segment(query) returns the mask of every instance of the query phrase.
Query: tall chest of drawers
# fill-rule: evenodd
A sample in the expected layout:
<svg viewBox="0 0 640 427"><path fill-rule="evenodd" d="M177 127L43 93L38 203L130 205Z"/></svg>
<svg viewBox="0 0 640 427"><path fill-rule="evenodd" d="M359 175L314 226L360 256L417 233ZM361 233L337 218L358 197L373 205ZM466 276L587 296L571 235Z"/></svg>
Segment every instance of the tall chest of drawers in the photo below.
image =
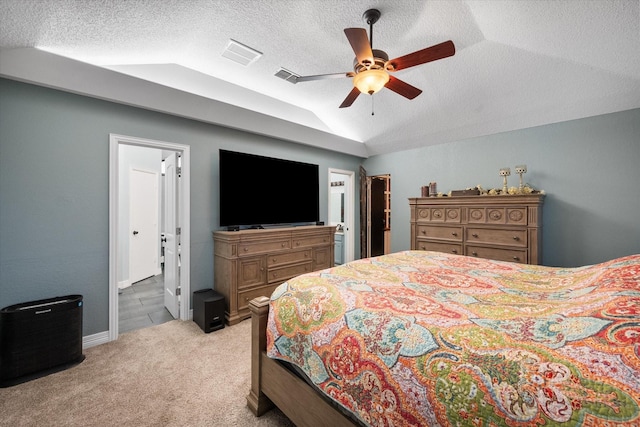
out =
<svg viewBox="0 0 640 427"><path fill-rule="evenodd" d="M298 227L252 230L230 231L213 231L214 247L214 289L225 297L225 319L227 324L232 325L250 317L248 302L259 296L269 296L278 285L291 278L301 274L334 266L334 226L302 226Z"/></svg>
<svg viewBox="0 0 640 427"><path fill-rule="evenodd" d="M442 197L410 198L411 249L436 251L506 261L534 264L542 264L542 211L544 194L528 195Z"/></svg>

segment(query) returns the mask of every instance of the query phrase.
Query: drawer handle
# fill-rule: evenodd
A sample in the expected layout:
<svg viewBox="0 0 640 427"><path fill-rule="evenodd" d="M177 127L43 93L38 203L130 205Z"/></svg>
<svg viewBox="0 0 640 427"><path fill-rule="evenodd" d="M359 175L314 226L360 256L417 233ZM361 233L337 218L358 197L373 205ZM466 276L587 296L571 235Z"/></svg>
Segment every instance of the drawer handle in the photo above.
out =
<svg viewBox="0 0 640 427"><path fill-rule="evenodd" d="M476 238L478 237L478 234L477 233L473 233L472 236Z"/></svg>
<svg viewBox="0 0 640 427"><path fill-rule="evenodd" d="M457 232L453 232L451 233L453 236L457 236L458 235Z"/></svg>
<svg viewBox="0 0 640 427"><path fill-rule="evenodd" d="M281 243L281 247L285 247L285 243L283 243L285 242Z"/></svg>
<svg viewBox="0 0 640 427"><path fill-rule="evenodd" d="M457 252L457 249L453 249L451 252L455 254L457 254L458 250Z"/></svg>
<svg viewBox="0 0 640 427"><path fill-rule="evenodd" d="M300 246L300 242L296 242L296 246Z"/></svg>
<svg viewBox="0 0 640 427"><path fill-rule="evenodd" d="M277 262L277 258L273 258L272 261L272 262L276 263L274 262Z"/></svg>
<svg viewBox="0 0 640 427"><path fill-rule="evenodd" d="M516 261L520 261L520 257L516 256L513 256L513 259Z"/></svg>
<svg viewBox="0 0 640 427"><path fill-rule="evenodd" d="M248 248L246 246L244 249L245 252L248 252Z"/></svg>
<svg viewBox="0 0 640 427"><path fill-rule="evenodd" d="M473 257L474 256L477 256L478 255L477 252L473 251L475 252L472 252Z"/></svg>
<svg viewBox="0 0 640 427"><path fill-rule="evenodd" d="M513 240L518 241L521 239L517 236L513 236Z"/></svg>
<svg viewBox="0 0 640 427"><path fill-rule="evenodd" d="M420 232L424 235L426 235L426 231L424 230L423 230Z"/></svg>

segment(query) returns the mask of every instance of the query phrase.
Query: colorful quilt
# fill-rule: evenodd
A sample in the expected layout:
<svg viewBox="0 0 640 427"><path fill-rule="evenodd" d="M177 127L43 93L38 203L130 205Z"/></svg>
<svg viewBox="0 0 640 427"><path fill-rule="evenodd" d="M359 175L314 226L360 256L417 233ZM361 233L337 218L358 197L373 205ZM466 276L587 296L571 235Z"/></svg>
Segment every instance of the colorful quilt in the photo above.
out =
<svg viewBox="0 0 640 427"><path fill-rule="evenodd" d="M267 355L299 366L320 390L369 426L640 426L640 255L628 256L600 264L576 268L559 268L502 262L427 251L407 251L361 260L297 277L279 286L271 296L267 336Z"/></svg>

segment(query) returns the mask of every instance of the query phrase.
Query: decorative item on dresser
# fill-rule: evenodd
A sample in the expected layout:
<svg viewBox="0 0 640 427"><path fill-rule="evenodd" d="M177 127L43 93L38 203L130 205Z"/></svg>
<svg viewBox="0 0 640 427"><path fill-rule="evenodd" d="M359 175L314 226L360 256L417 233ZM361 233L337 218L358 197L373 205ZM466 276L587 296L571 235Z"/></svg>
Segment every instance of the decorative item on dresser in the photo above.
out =
<svg viewBox="0 0 640 427"><path fill-rule="evenodd" d="M295 227L264 229L251 229L236 231L214 231L214 289L225 297L226 308L225 313L226 324L233 325L250 316L248 304L252 299L261 296L269 297L277 285L297 275L334 266L334 240L335 226L300 226Z"/></svg>
<svg viewBox="0 0 640 427"><path fill-rule="evenodd" d="M411 249L436 251L498 260L532 264L542 264L542 210L544 194L526 195L448 197L438 198L410 198Z"/></svg>

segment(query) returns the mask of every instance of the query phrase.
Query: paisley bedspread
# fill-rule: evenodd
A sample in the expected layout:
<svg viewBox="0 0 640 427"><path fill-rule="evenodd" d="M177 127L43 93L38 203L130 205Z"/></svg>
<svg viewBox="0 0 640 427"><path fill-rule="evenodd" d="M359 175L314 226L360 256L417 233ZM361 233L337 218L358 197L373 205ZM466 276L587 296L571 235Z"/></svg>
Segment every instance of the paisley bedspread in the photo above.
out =
<svg viewBox="0 0 640 427"><path fill-rule="evenodd" d="M628 256L600 264L575 268L561 268L509 263L427 251L405 251L350 263L300 276L280 285L271 296L267 335L267 355L298 365L320 390L369 426L640 426L640 255Z"/></svg>

